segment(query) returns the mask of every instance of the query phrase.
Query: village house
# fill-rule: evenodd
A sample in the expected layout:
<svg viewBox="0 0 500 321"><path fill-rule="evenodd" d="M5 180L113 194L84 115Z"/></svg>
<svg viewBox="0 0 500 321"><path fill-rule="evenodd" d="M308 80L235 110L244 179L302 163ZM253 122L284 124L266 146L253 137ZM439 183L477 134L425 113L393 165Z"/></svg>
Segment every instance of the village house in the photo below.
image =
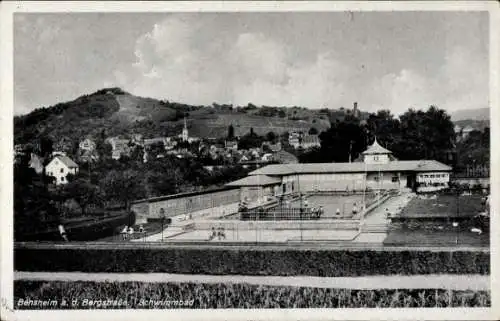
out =
<svg viewBox="0 0 500 321"><path fill-rule="evenodd" d="M164 142L164 146L165 150L169 151L175 149L178 144L176 140L171 139L171 137L166 137L165 141Z"/></svg>
<svg viewBox="0 0 500 321"><path fill-rule="evenodd" d="M238 148L238 142L234 140L229 140L231 141L226 140L225 142L225 146L226 150L237 150Z"/></svg>
<svg viewBox="0 0 500 321"><path fill-rule="evenodd" d="M461 127L457 125L454 128L455 134L457 138L457 141L463 140L467 138L472 131L474 131L474 128L470 126Z"/></svg>
<svg viewBox="0 0 500 321"><path fill-rule="evenodd" d="M109 138L106 140L112 147L112 158L116 160L120 159L123 156L130 156L131 151L130 144L130 140L126 139L121 139L117 137L111 137L113 138Z"/></svg>
<svg viewBox="0 0 500 321"><path fill-rule="evenodd" d="M260 148L250 148L249 150L249 154L250 154L252 159L260 159L261 155L261 153Z"/></svg>
<svg viewBox="0 0 500 321"><path fill-rule="evenodd" d="M162 137L156 137L158 138L144 139L143 144L143 145L146 150L149 150L152 146L157 145L161 145L164 150L165 148L165 144L166 138Z"/></svg>
<svg viewBox="0 0 500 321"><path fill-rule="evenodd" d="M37 155L38 154L33 153L32 152L30 156L29 167L34 169L37 174L41 174L43 171L44 167L42 158Z"/></svg>
<svg viewBox="0 0 500 321"><path fill-rule="evenodd" d="M143 146L144 141L143 136L142 134L132 134L131 137L131 143L137 146Z"/></svg>
<svg viewBox="0 0 500 321"><path fill-rule="evenodd" d="M99 156L96 149L96 143L92 140L90 138L86 138L79 143L79 152L78 154L81 161L86 162L97 161L99 158Z"/></svg>
<svg viewBox="0 0 500 321"><path fill-rule="evenodd" d="M86 138L79 143L79 150L82 151L90 151L90 152L94 151L96 147L96 143L92 140L90 138Z"/></svg>
<svg viewBox="0 0 500 321"><path fill-rule="evenodd" d="M262 161L269 162L273 160L273 154L271 153L268 153L264 154L261 158Z"/></svg>
<svg viewBox="0 0 500 321"><path fill-rule="evenodd" d="M318 135L304 135L301 140L299 146L304 149L306 150L314 148L319 148L321 145L320 140Z"/></svg>
<svg viewBox="0 0 500 321"><path fill-rule="evenodd" d="M277 152L282 150L282 147L281 142L278 142L274 144L270 142L263 142L261 146L261 150L264 152L266 148L270 151L273 152Z"/></svg>
<svg viewBox="0 0 500 321"><path fill-rule="evenodd" d="M290 145L296 149L301 148L306 150L321 146L320 140L318 135L310 134L304 134L301 132L291 132L289 135L288 139L289 145Z"/></svg>
<svg viewBox="0 0 500 321"><path fill-rule="evenodd" d="M299 132L298 132L292 131L294 132L290 132L288 138L288 144L293 147L293 148L298 149L300 145L300 140L301 136Z"/></svg>
<svg viewBox="0 0 500 321"><path fill-rule="evenodd" d="M49 162L45 168L46 175L50 176L55 178L55 185L67 184L67 174L77 175L79 169L78 165L72 160L66 156L57 155Z"/></svg>

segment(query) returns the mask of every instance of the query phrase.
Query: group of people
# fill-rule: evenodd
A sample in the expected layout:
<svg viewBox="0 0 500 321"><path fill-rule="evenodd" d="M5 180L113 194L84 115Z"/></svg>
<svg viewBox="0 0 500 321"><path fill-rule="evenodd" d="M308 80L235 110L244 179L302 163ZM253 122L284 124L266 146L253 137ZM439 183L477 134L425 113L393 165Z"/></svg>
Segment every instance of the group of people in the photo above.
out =
<svg viewBox="0 0 500 321"><path fill-rule="evenodd" d="M356 203L354 203L352 209L352 215L356 215L358 212L358 208ZM336 216L340 216L341 214L341 212L339 208L337 208L336 211Z"/></svg>
<svg viewBox="0 0 500 321"><path fill-rule="evenodd" d="M131 226L125 226L120 233L122 235L122 239L125 240L131 238L132 238L135 232L133 227ZM144 229L143 225L139 225L139 227L138 232L142 234L143 233L145 233L145 229Z"/></svg>
<svg viewBox="0 0 500 321"><path fill-rule="evenodd" d="M323 206L318 206L320 207L315 208L317 207L312 207L311 210L313 214L316 218L320 218L324 213L324 211Z"/></svg>
<svg viewBox="0 0 500 321"><path fill-rule="evenodd" d="M225 231L223 227L219 227L216 231L215 227L213 227L212 226L211 233L209 236L209 241L213 240L217 238L219 240L226 239L226 236Z"/></svg>

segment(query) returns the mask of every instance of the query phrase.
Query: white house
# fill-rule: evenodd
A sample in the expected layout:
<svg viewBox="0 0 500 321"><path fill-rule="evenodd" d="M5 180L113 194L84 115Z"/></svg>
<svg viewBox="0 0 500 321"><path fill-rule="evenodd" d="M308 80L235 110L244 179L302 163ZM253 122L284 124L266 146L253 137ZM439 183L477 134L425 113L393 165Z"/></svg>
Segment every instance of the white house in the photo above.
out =
<svg viewBox="0 0 500 321"><path fill-rule="evenodd" d="M70 174L77 175L79 167L73 160L66 156L56 155L49 163L45 168L47 175L55 178L56 185L65 184L67 183L67 175Z"/></svg>
<svg viewBox="0 0 500 321"><path fill-rule="evenodd" d="M262 161L272 161L273 159L273 154L271 153L268 153L264 154L261 158Z"/></svg>

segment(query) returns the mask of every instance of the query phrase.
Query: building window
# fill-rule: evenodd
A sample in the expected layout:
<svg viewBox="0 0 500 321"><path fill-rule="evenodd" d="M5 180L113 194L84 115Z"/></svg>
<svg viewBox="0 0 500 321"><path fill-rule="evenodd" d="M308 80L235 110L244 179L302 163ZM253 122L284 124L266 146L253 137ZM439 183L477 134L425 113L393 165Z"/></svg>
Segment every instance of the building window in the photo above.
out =
<svg viewBox="0 0 500 321"><path fill-rule="evenodd" d="M60 171L60 173L64 173L64 168L61 168Z"/></svg>
<svg viewBox="0 0 500 321"><path fill-rule="evenodd" d="M375 176L374 179L374 181L378 182L379 180L379 176Z"/></svg>
<svg viewBox="0 0 500 321"><path fill-rule="evenodd" d="M392 182L398 182L399 180L398 176L393 176L392 178Z"/></svg>
<svg viewBox="0 0 500 321"><path fill-rule="evenodd" d="M65 177L60 177L60 181L63 182L65 181Z"/></svg>
<svg viewBox="0 0 500 321"><path fill-rule="evenodd" d="M374 161L378 161L379 159L379 157L378 156L374 156L373 159Z"/></svg>

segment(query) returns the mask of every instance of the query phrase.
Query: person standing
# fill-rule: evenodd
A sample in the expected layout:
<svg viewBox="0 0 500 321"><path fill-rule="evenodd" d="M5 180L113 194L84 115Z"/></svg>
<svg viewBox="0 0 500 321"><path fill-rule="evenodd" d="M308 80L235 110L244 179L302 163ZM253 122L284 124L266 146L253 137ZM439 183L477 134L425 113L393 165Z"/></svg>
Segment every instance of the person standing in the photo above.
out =
<svg viewBox="0 0 500 321"><path fill-rule="evenodd" d="M355 215L356 215L358 211L356 203L354 203L352 210L352 214Z"/></svg>
<svg viewBox="0 0 500 321"><path fill-rule="evenodd" d="M121 232L122 236L122 240L126 240L127 238L128 226L125 226Z"/></svg>
<svg viewBox="0 0 500 321"><path fill-rule="evenodd" d="M66 232L62 224L59 224L58 228L59 230L59 232L61 236L64 241L68 242L68 240Z"/></svg>

